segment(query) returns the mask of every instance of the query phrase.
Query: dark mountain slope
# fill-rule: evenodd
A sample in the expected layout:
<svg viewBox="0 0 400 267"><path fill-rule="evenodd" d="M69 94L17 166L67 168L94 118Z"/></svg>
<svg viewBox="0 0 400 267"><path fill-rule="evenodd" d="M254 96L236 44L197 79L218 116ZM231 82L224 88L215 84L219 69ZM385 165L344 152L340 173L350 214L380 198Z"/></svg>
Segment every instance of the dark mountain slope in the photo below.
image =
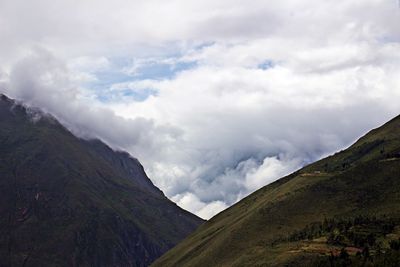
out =
<svg viewBox="0 0 400 267"><path fill-rule="evenodd" d="M100 141L87 141L76 138L53 118L25 108L2 95L0 102L0 266L146 266L194 230L203 220L181 209L165 197L162 192L151 183L139 162L124 152L115 152Z"/></svg>
<svg viewBox="0 0 400 267"><path fill-rule="evenodd" d="M194 233L155 262L153 266L400 266L400 116L380 128L372 131L345 150L308 166L261 189L219 214L203 225Z"/></svg>

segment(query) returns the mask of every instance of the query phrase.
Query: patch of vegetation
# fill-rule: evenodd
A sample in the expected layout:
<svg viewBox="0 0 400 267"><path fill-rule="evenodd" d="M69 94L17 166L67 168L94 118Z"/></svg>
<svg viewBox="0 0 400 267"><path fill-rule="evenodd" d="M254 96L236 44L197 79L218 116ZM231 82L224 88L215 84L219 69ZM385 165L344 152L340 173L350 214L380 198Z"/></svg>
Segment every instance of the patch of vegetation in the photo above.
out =
<svg viewBox="0 0 400 267"><path fill-rule="evenodd" d="M308 239L311 240L323 236L327 237L327 244L348 246L353 245L357 247L363 247L367 245L372 246L374 245L378 238L383 237L390 233L392 233L396 226L400 225L400 220L383 216L379 218L360 215L356 217L349 219L334 218L330 219L326 219L322 222L313 223L298 231L294 231L287 239L289 241L295 241Z"/></svg>
<svg viewBox="0 0 400 267"><path fill-rule="evenodd" d="M399 235L393 231L400 226L400 220L383 216L382 218L363 216L358 216L351 219L326 219L322 222L311 224L300 231L296 231L287 238L286 242L290 242L303 241L307 240L308 247L314 242L320 242L322 239L326 246L324 251L319 245L319 255L315 261L308 266L384 266L400 266L400 238L394 239L392 238ZM279 242L285 242L282 238ZM306 252L313 252L309 250Z"/></svg>

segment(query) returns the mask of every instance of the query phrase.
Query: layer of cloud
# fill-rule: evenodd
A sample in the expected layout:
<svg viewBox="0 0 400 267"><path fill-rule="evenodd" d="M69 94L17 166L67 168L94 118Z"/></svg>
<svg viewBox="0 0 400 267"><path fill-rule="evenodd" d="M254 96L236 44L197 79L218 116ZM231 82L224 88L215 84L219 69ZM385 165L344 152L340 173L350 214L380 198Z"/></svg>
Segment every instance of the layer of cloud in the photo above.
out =
<svg viewBox="0 0 400 267"><path fill-rule="evenodd" d="M80 136L101 138L114 147L127 150L140 159L152 179L164 192L181 206L207 219L260 187L308 163L348 145L361 135L399 113L400 83L398 72L400 67L400 11L395 0L298 1L290 0L270 2L254 0L251 5L241 0L203 1L180 0L168 1L88 1L82 2L39 0L30 2L13 0L0 2L0 23L0 35L4 41L0 43L2 61L0 75L1 91L53 114ZM153 69L163 65L172 70L160 72Z"/></svg>
<svg viewBox="0 0 400 267"><path fill-rule="evenodd" d="M20 100L25 104L30 106L39 107L45 112L52 114L77 135L86 138L100 138L110 144L117 149L129 149L135 151L139 154L146 153L140 151L156 151L159 141L163 147L170 139L179 138L180 130L171 126L157 126L153 120L140 117L131 119L115 115L113 111L106 107L102 106L91 98L91 94L84 89L79 87L74 72L69 71L66 65L46 50L37 47L32 50L30 54L15 65L3 83L2 91L11 97Z"/></svg>

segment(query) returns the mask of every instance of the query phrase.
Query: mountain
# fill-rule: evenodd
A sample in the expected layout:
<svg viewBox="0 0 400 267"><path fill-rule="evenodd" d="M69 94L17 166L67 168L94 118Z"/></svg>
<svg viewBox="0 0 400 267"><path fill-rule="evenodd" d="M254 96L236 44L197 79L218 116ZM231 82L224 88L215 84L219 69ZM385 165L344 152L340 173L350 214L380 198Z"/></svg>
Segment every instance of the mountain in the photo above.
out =
<svg viewBox="0 0 400 267"><path fill-rule="evenodd" d="M381 127L370 132L347 149L305 167L288 176L262 188L216 216L201 226L191 235L155 262L152 266L273 266L400 266L400 116Z"/></svg>
<svg viewBox="0 0 400 267"><path fill-rule="evenodd" d="M198 227L204 221L182 209L166 198L162 192L152 184L138 160L131 157L128 153L115 151L98 140L87 141L76 137L52 117L37 110L26 108L1 94L0 102L0 266L147 266Z"/></svg>

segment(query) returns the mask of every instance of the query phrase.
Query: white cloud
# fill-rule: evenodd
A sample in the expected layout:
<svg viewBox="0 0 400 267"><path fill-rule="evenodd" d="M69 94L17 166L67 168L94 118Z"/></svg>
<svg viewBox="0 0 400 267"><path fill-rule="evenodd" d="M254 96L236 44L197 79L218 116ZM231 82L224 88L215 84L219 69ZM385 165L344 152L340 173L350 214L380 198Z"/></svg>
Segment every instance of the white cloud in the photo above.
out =
<svg viewBox="0 0 400 267"><path fill-rule="evenodd" d="M282 177L289 174L297 167L301 166L301 162L295 160L289 161L284 161L280 160L276 157L268 157L263 160L262 165L257 165L248 171L245 178L246 186L250 192L258 189L265 185L270 183L276 180L276 177Z"/></svg>
<svg viewBox="0 0 400 267"><path fill-rule="evenodd" d="M205 202L224 201L229 205L263 185L294 170L304 164L343 147L371 128L377 126L398 112L396 105L400 92L395 69L400 66L388 56L387 51L398 50L398 46L391 44L372 45L360 50L353 48L348 51L346 47L341 48L346 55L340 57L337 46L324 49L316 48L318 53L307 52L317 60L304 56L306 48L275 58L276 66L266 70L257 68L258 64L267 58L231 63L229 55L241 50L240 54L253 56L265 54L264 47L251 42L230 47L218 44L203 49L216 51L208 57L204 51L198 51L202 58L202 63L196 68L182 72L172 80L134 82L131 86L155 88L159 92L158 96L141 103L113 105L116 114L127 117L140 115L179 126L183 131L182 140L169 149L163 157L168 159L153 169L151 165L147 165L157 184L171 196L187 191L193 192ZM180 166L178 173L164 175L162 170L172 170L174 166ZM216 62L218 55L228 58ZM157 179L162 176L169 179Z"/></svg>
<svg viewBox="0 0 400 267"><path fill-rule="evenodd" d="M42 48L35 48L30 55L17 63L11 70L8 80L4 81L2 90L10 96L23 101L28 105L41 107L44 111L54 115L77 135L85 137L99 137L116 148L121 149L128 149L144 155L154 153L158 142L165 144L170 138L179 138L180 130L170 126L156 126L153 120L140 117L132 119L123 118L115 115L112 110L95 101L87 91L79 87L71 77L75 77L68 69L64 63Z"/></svg>
<svg viewBox="0 0 400 267"><path fill-rule="evenodd" d="M143 162L152 179L164 192L181 206L205 218L209 217L260 187L290 172L308 162L348 145L365 132L399 113L400 83L398 76L400 64L400 11L395 0L296 1L292 0L269 2L256 0L250 5L244 0L198 1L186 0L114 1L90 0L82 2L40 0L32 1L0 1L0 53L2 57L0 87L10 95L51 112L79 135L100 137L115 147L126 149ZM132 80L107 80L101 93L108 94L129 90L140 93L150 89L156 92L139 102L121 93L112 102L100 103L95 90L89 87L91 82L102 82L103 77L97 72L130 75ZM144 80L137 79L146 66L161 64L172 66L190 62L197 63L189 68L178 70L166 78L148 77Z"/></svg>
<svg viewBox="0 0 400 267"><path fill-rule="evenodd" d="M206 203L201 201L197 196L192 193L186 193L182 195L178 194L171 199L176 202L179 206L185 209L190 210L195 213L199 216L203 218L210 218L214 215L220 212L228 207L225 202L219 201L213 201Z"/></svg>
<svg viewBox="0 0 400 267"><path fill-rule="evenodd" d="M69 61L68 67L71 69L94 73L92 72L103 71L109 69L111 64L107 58L105 57L94 57L85 56L81 57L78 57L73 59Z"/></svg>

